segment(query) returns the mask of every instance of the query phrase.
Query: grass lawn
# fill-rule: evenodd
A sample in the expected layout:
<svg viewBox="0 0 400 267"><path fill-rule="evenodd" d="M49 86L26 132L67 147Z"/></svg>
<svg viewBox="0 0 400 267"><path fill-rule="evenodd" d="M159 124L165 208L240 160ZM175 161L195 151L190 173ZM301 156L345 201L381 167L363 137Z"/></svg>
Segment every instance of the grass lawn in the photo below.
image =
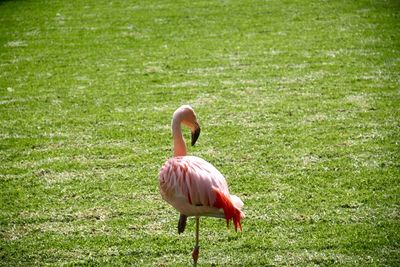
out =
<svg viewBox="0 0 400 267"><path fill-rule="evenodd" d="M241 234L226 228L224 221L205 217L201 221L199 266L291 266L320 265L362 266L400 266L400 1L244 1L37 1L0 1L0 266L77 265L117 265L186 266L191 264L191 253L194 243L194 219L189 219L185 234L177 235L178 212L161 199L158 189L158 173L163 163L173 154L170 124L173 111L182 104L192 104L200 120L202 133L195 147L189 147L189 154L203 157L219 169L226 177L232 191L244 200L246 217Z"/></svg>

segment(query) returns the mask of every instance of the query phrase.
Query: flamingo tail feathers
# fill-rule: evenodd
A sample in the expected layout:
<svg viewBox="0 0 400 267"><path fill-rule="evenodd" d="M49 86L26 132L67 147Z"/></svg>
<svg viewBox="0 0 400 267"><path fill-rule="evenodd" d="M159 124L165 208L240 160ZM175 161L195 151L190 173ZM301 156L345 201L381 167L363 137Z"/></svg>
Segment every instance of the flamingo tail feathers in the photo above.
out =
<svg viewBox="0 0 400 267"><path fill-rule="evenodd" d="M216 199L214 204L214 208L215 207L219 209L223 209L227 223L227 227L229 227L229 223L232 218L233 221L236 232L238 228L242 231L241 221L240 221L243 217L244 219L244 213L239 209L243 206L243 202L236 196L232 195L229 197L227 196L219 190L218 189L214 189L214 190L216 194Z"/></svg>

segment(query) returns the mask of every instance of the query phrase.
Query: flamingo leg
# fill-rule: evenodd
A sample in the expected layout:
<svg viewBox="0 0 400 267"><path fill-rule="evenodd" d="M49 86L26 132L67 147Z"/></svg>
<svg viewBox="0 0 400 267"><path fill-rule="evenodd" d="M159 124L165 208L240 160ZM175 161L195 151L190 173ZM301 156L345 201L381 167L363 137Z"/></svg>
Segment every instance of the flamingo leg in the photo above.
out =
<svg viewBox="0 0 400 267"><path fill-rule="evenodd" d="M194 267L198 266L197 265L197 261L199 256L199 217L196 217L196 233L195 246L193 250L192 254L194 265Z"/></svg>
<svg viewBox="0 0 400 267"><path fill-rule="evenodd" d="M180 214L180 217L178 223L178 233L180 234L184 232L186 224L187 218L187 216L183 214Z"/></svg>

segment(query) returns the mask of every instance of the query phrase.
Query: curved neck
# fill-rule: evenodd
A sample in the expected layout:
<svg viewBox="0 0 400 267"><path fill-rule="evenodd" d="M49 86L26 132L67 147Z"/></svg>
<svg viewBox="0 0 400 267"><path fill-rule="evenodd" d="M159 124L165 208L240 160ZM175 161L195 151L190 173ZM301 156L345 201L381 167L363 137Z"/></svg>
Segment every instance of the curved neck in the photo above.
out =
<svg viewBox="0 0 400 267"><path fill-rule="evenodd" d="M172 122L172 130L174 146L174 157L181 156L186 156L187 151L185 142L183 138L181 126L181 118L180 120L179 116L174 116Z"/></svg>

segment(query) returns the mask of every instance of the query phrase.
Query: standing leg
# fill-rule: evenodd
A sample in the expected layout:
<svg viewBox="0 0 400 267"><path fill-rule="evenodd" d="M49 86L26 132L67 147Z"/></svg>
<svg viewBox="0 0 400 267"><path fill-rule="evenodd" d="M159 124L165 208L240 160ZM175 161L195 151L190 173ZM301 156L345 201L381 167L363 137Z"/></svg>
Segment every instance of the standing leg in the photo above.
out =
<svg viewBox="0 0 400 267"><path fill-rule="evenodd" d="M199 255L199 217L196 217L196 233L195 246L193 250L192 255L195 267L197 266L197 262Z"/></svg>

